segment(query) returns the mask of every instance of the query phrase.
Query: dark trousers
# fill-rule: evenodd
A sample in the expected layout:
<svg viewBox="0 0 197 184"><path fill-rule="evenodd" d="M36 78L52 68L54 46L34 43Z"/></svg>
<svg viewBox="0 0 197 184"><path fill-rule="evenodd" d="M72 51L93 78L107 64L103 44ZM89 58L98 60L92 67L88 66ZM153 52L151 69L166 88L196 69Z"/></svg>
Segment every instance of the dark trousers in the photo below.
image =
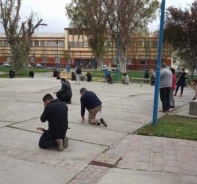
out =
<svg viewBox="0 0 197 184"><path fill-rule="evenodd" d="M170 91L171 87L168 87L164 88L160 88L160 97L162 104L162 110L165 111L169 110L169 103Z"/></svg>
<svg viewBox="0 0 197 184"><path fill-rule="evenodd" d="M181 96L183 94L184 84L177 83L177 85L175 93L176 95L180 86L181 88Z"/></svg>
<svg viewBox="0 0 197 184"><path fill-rule="evenodd" d="M62 95L59 93L56 94L56 95L59 100L59 101L69 103L71 102L71 97L73 96L70 96L70 95L63 98L62 99Z"/></svg>
<svg viewBox="0 0 197 184"><path fill-rule="evenodd" d="M44 149L48 149L46 148L57 146L57 142L56 141L48 131L47 131L43 133L40 138L39 143L39 147Z"/></svg>

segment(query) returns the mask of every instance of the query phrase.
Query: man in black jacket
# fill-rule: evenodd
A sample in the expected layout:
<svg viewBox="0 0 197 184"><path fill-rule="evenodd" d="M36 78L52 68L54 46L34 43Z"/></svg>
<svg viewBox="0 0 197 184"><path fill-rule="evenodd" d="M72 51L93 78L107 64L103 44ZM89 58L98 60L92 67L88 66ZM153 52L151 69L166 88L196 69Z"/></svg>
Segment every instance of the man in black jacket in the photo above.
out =
<svg viewBox="0 0 197 184"><path fill-rule="evenodd" d="M39 144L40 148L46 149L50 147L57 146L58 146L59 151L62 151L64 147L68 147L68 139L66 136L66 134L68 126L68 113L67 115L68 109L66 103L62 102L61 103L58 99L54 99L50 94L46 94L43 98L43 101L45 106L44 111L41 116L40 118L41 122L45 122L48 121L48 130L39 127L38 130L42 130L44 132L40 138Z"/></svg>
<svg viewBox="0 0 197 184"><path fill-rule="evenodd" d="M71 86L68 80L67 82L66 79L62 78L61 81L62 86L60 90L56 92L55 93L57 97L60 101L65 102L68 104L71 104L72 92Z"/></svg>
<svg viewBox="0 0 197 184"><path fill-rule="evenodd" d="M80 97L81 105L81 113L82 123L83 123L85 119L84 117L85 113L85 109L87 109L89 112L89 120L88 120L90 124L99 126L101 122L106 128L107 126L107 124L103 118L100 119L100 121L96 119L96 116L99 111L101 111L102 107L102 103L95 93L94 93L91 91L87 91L87 89L86 88L82 88L80 89L81 99Z"/></svg>

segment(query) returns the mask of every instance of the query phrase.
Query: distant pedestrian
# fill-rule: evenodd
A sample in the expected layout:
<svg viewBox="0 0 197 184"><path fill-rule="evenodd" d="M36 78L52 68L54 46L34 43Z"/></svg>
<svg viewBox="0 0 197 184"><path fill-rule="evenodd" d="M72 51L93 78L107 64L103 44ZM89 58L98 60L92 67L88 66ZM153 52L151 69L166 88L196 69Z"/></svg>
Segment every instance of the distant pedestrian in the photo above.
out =
<svg viewBox="0 0 197 184"><path fill-rule="evenodd" d="M15 71L11 70L9 70L9 76L10 78L14 78L15 76Z"/></svg>
<svg viewBox="0 0 197 184"><path fill-rule="evenodd" d="M145 78L144 83L148 83L149 77L149 73L147 69L144 74L144 80Z"/></svg>
<svg viewBox="0 0 197 184"><path fill-rule="evenodd" d="M99 126L101 122L106 128L107 126L107 124L103 118L100 119L100 121L97 119L96 118L97 113L102 110L102 103L95 93L94 93L91 91L87 91L87 89L86 88L82 88L80 89L81 99L80 97L81 105L81 112L82 124L85 120L85 116L84 118L85 113L85 109L87 109L89 111L89 115L88 120L90 124Z"/></svg>
<svg viewBox="0 0 197 184"><path fill-rule="evenodd" d="M181 88L180 97L182 97L184 88L186 83L187 75L185 72L185 70L186 69L182 68L177 77L177 81L176 86L177 84L176 90L174 96L176 96L179 89L180 86Z"/></svg>
<svg viewBox="0 0 197 184"><path fill-rule="evenodd" d="M74 81L76 80L76 76L74 72L72 72L71 75L71 80Z"/></svg>
<svg viewBox="0 0 197 184"><path fill-rule="evenodd" d="M87 76L87 82L91 82L92 80L92 76L90 72L87 72L86 78Z"/></svg>
<svg viewBox="0 0 197 184"><path fill-rule="evenodd" d="M29 71L29 76L30 78L34 78L34 72L33 71Z"/></svg>
<svg viewBox="0 0 197 184"><path fill-rule="evenodd" d="M172 86L170 90L170 98L169 102L170 108L175 108L175 103L174 96L173 95L176 88L176 80L175 69L174 68L170 68L170 69L172 72Z"/></svg>
<svg viewBox="0 0 197 184"><path fill-rule="evenodd" d="M122 83L125 84L127 84L128 86L129 82L129 76L125 73L123 73L122 79Z"/></svg>
<svg viewBox="0 0 197 184"><path fill-rule="evenodd" d="M82 75L82 71L80 66L77 66L75 71L76 77L76 85L77 83L80 84L80 76Z"/></svg>
<svg viewBox="0 0 197 184"><path fill-rule="evenodd" d="M111 74L108 74L107 76L107 80L108 84L113 84L113 80L112 79Z"/></svg>
<svg viewBox="0 0 197 184"><path fill-rule="evenodd" d="M155 72L152 68L151 71L152 74L151 79L151 86L155 86L155 78L154 74Z"/></svg>

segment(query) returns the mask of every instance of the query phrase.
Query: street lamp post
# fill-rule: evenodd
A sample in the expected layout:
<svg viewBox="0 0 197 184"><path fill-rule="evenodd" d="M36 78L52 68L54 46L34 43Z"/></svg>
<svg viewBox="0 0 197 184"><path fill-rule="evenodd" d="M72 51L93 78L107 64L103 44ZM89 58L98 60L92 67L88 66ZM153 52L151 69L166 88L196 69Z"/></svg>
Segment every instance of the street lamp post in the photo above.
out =
<svg viewBox="0 0 197 184"><path fill-rule="evenodd" d="M120 52L119 54L120 46L120 37L119 33L117 33L116 44L116 49L117 47L116 54L116 81L118 81L118 73L119 67L118 69L119 59Z"/></svg>
<svg viewBox="0 0 197 184"><path fill-rule="evenodd" d="M70 66L71 62L70 51L70 46L68 46L69 53L67 67L67 72L70 72Z"/></svg>
<svg viewBox="0 0 197 184"><path fill-rule="evenodd" d="M144 49L145 54L144 52L145 56L145 60L143 61L145 61L144 66L144 73L146 70L146 60L147 60L146 56L147 50L147 46L144 46L145 51Z"/></svg>
<svg viewBox="0 0 197 184"><path fill-rule="evenodd" d="M56 61L56 68L58 69L59 68L58 57L58 41L56 41L57 46L57 50Z"/></svg>

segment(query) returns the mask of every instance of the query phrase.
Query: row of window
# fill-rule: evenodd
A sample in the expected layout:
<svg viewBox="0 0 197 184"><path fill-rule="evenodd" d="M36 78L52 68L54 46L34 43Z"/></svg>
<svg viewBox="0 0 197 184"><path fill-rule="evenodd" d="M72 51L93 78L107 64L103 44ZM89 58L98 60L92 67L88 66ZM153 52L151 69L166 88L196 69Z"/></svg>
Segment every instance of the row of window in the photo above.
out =
<svg viewBox="0 0 197 184"><path fill-rule="evenodd" d="M64 48L65 46L65 45L64 41L59 41L49 40L45 41L47 40L34 40L32 41L31 41L30 45L33 47L57 47ZM7 41L5 40L0 40L0 47L7 47L9 45Z"/></svg>

